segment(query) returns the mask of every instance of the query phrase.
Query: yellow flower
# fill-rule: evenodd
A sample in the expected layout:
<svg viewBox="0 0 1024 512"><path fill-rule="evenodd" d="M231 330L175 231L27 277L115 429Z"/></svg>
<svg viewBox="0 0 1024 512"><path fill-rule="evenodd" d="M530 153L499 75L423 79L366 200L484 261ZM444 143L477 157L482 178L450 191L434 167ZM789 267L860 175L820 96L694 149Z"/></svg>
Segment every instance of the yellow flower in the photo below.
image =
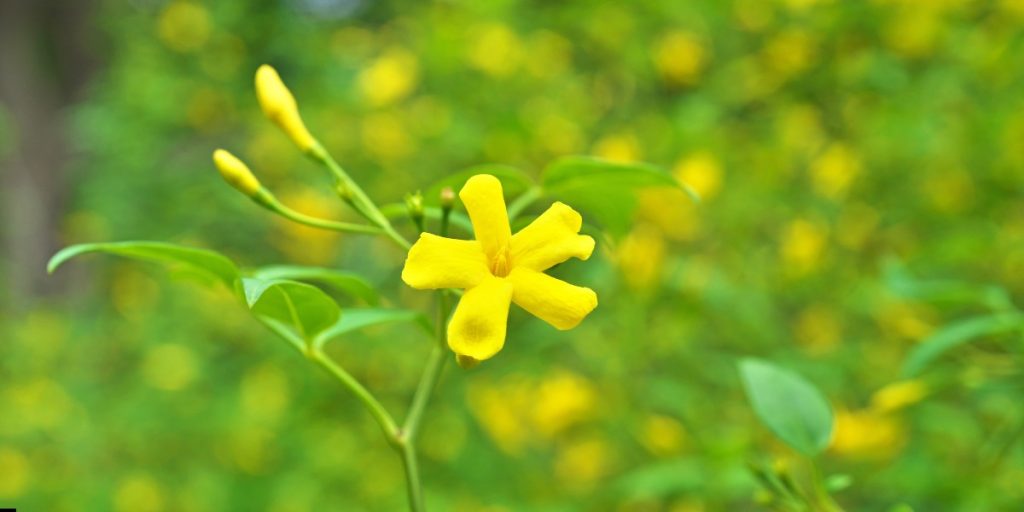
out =
<svg viewBox="0 0 1024 512"><path fill-rule="evenodd" d="M460 288L466 290L448 326L448 344L462 362L486 360L499 352L504 345L508 312L512 302L560 330L573 328L598 305L594 290L569 284L543 273L547 269L572 257L585 260L592 254L595 242L591 237L578 234L582 224L582 217L567 205L557 202L527 227L512 236L500 181L492 175L476 175L469 179L459 193L472 222L477 240L455 240L424 233L410 250L402 274L403 282L416 289Z"/></svg>
<svg viewBox="0 0 1024 512"><path fill-rule="evenodd" d="M914 379L910 379L889 384L882 388L872 395L871 400L871 407L878 412L887 413L899 410L916 403L925 398L929 392L928 386L924 382Z"/></svg>
<svg viewBox="0 0 1024 512"><path fill-rule="evenodd" d="M265 116L280 127L302 151L309 151L316 145L316 141L305 126L298 111L296 100L288 88L284 84L276 70L268 65L262 65L257 71L255 78L255 84L258 100Z"/></svg>
<svg viewBox="0 0 1024 512"><path fill-rule="evenodd" d="M218 149L213 154L213 160L221 175L230 185L246 195L251 197L257 194L261 187L259 182L245 163L226 150Z"/></svg>

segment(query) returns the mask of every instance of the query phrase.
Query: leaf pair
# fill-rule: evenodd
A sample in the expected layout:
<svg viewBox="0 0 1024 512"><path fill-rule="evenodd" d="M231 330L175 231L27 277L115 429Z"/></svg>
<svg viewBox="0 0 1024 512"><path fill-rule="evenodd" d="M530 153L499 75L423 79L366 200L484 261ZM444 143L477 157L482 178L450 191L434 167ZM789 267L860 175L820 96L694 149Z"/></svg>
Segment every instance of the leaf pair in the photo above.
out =
<svg viewBox="0 0 1024 512"><path fill-rule="evenodd" d="M52 272L69 259L87 253L107 253L161 264L220 283L232 289L259 321L300 350L319 349L328 341L348 332L375 324L404 321L415 321L429 331L429 322L420 314L409 310L369 308L342 310L335 300L321 289L304 281L321 282L373 306L379 305L379 296L372 286L362 278L351 273L322 268L290 266L274 266L243 272L228 258L213 251L159 242L134 241L130 242L84 244L72 246L59 251L49 262L47 271Z"/></svg>

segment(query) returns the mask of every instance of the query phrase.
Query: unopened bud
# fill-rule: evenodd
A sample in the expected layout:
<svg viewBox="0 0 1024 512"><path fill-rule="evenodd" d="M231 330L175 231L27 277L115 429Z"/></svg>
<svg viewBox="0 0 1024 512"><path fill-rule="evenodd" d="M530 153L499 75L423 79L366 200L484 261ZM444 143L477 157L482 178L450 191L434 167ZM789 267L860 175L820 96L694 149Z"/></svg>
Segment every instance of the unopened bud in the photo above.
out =
<svg viewBox="0 0 1024 512"><path fill-rule="evenodd" d="M303 151L312 151L317 143L304 124L299 113L296 101L290 90L286 87L276 70L268 65L262 65L257 71L255 77L255 85L257 97L261 107L266 117L279 126L293 141Z"/></svg>
<svg viewBox="0 0 1024 512"><path fill-rule="evenodd" d="M255 197L261 188L259 181L253 174L246 164L229 152L222 149L217 149L213 154L213 160L223 179L233 187L246 195L250 197Z"/></svg>
<svg viewBox="0 0 1024 512"><path fill-rule="evenodd" d="M422 233L423 229L424 209L422 194L418 191L413 194L409 194L405 196L405 201L409 215Z"/></svg>
<svg viewBox="0 0 1024 512"><path fill-rule="evenodd" d="M455 194L452 188L447 186L442 188L440 192L440 205L442 209L446 210L450 210L454 204L455 198Z"/></svg>

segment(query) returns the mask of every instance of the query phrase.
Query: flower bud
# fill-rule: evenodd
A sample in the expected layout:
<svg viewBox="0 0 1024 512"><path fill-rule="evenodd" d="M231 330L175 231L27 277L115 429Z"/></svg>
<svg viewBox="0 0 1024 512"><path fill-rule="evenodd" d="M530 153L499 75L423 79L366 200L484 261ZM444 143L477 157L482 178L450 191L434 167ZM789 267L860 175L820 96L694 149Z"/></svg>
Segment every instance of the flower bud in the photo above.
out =
<svg viewBox="0 0 1024 512"><path fill-rule="evenodd" d="M228 151L221 149L217 149L213 154L213 160L221 175L227 183L244 194L250 197L255 197L261 188L260 183L247 166L240 160Z"/></svg>
<svg viewBox="0 0 1024 512"><path fill-rule="evenodd" d="M285 86L276 70L268 65L262 65L257 71L255 77L255 87L259 103L266 117L279 126L302 151L311 151L316 145L316 141L305 126L298 111L296 100L289 89Z"/></svg>
<svg viewBox="0 0 1024 512"><path fill-rule="evenodd" d="M451 209L454 203L455 197L455 193L451 187L446 186L440 190L440 204L442 209L449 210Z"/></svg>

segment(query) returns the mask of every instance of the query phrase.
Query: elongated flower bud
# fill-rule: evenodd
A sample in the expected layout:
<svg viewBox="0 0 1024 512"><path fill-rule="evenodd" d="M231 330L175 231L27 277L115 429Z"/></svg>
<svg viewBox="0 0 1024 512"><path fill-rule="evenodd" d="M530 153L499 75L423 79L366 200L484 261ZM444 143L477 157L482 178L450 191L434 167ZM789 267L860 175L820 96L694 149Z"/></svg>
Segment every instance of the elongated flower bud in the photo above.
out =
<svg viewBox="0 0 1024 512"><path fill-rule="evenodd" d="M262 65L257 71L255 77L255 87L259 103L266 117L279 126L302 151L310 151L317 143L304 124L299 113L296 101L290 90L286 87L276 70L268 65Z"/></svg>
<svg viewBox="0 0 1024 512"><path fill-rule="evenodd" d="M221 149L217 149L213 154L213 160L216 166L224 180L236 189L250 197L255 197L261 188L260 183L247 166L240 160L228 151Z"/></svg>

